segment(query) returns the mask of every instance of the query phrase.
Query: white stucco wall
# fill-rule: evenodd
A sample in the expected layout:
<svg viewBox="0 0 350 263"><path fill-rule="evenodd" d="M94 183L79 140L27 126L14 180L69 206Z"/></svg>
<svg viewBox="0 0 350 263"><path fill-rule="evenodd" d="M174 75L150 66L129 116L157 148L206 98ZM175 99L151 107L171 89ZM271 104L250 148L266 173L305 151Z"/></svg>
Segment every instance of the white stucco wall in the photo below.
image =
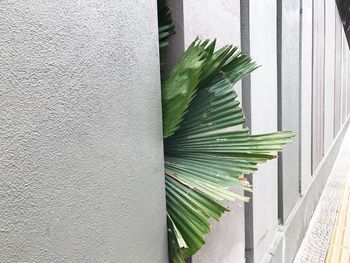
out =
<svg viewBox="0 0 350 263"><path fill-rule="evenodd" d="M32 262L113 262L124 263L167 262L166 228L161 119L156 1L113 1L99 0L59 1L55 0L17 1L4 0L0 2L0 233L0 261L5 263Z"/></svg>

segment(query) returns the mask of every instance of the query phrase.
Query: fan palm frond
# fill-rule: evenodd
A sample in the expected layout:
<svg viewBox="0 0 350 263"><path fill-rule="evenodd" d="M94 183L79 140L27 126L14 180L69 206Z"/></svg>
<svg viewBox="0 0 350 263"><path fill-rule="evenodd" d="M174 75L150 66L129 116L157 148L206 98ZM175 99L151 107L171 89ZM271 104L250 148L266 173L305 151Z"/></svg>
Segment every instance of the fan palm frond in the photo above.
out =
<svg viewBox="0 0 350 263"><path fill-rule="evenodd" d="M170 11L167 5L166 0L158 0L157 4L158 14L158 24L159 38L159 42L160 58L161 64L165 64L165 59L164 57L166 53L165 51L165 47L169 46L168 38L175 33L174 27L172 23L172 20Z"/></svg>
<svg viewBox="0 0 350 263"><path fill-rule="evenodd" d="M248 201L246 197L238 194L233 190L240 189L250 191L251 189L242 178L243 174L255 172L258 168L258 164L277 157L272 153L282 150L282 146L290 142L295 133L289 132L281 132L258 135L251 135L248 129L241 127L246 121L233 87L235 83L258 67L250 58L231 46L226 46L215 52L215 41L211 42L207 41L202 42L197 39L191 45L170 73L168 78L162 85L165 161L165 173L170 257L174 263L182 263L188 257L196 253L205 243L204 236L210 232L209 218L217 220L229 210L220 203L224 200L232 201L239 200Z"/></svg>

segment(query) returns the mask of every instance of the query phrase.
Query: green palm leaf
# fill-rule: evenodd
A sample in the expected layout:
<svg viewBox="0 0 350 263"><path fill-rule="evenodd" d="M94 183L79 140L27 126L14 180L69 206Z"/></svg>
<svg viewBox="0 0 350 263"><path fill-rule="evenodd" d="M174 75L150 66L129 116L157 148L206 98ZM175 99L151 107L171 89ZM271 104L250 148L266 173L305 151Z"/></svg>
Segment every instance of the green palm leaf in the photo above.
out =
<svg viewBox="0 0 350 263"><path fill-rule="evenodd" d="M201 76L202 69L204 65L204 59L205 51L203 47L201 47L200 43L194 42L187 50L178 63L173 68L170 72L166 81L163 82L162 87L163 125L163 135L165 138L174 134L180 123L199 85Z"/></svg>
<svg viewBox="0 0 350 263"><path fill-rule="evenodd" d="M159 38L159 42L160 58L161 64L165 64L165 58L164 58L166 53L165 48L169 45L168 38L175 33L170 11L167 5L166 0L158 0L157 4L159 5L157 6L158 12L158 24Z"/></svg>
<svg viewBox="0 0 350 263"><path fill-rule="evenodd" d="M164 128L165 165L169 242L169 250L172 261L177 263L194 254L205 244L204 236L210 232L209 218L219 220L223 213L229 210L219 203L224 200L234 201L239 200L248 201L246 197L240 195L232 190L236 189L251 190L242 178L243 174L256 172L258 164L277 157L271 153L282 150L282 146L290 142L295 133L289 132L281 132L258 135L251 135L247 129L241 127L245 122L244 114L237 99L237 95L233 89L233 85L256 68L256 64L251 62L250 58L230 46L215 51L215 41L211 42L207 41L202 42L195 40L174 68L162 88Z"/></svg>

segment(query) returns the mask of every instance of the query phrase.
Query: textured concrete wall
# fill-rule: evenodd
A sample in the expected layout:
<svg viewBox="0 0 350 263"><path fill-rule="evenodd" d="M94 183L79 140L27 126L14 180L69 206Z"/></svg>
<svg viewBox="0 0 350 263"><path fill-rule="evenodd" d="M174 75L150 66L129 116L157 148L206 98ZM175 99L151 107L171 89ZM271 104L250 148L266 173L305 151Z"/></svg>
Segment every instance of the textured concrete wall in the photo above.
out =
<svg viewBox="0 0 350 263"><path fill-rule="evenodd" d="M0 206L0 261L5 263L32 262L157 262L162 263L167 261L165 206L163 175L163 163L157 29L156 14L156 1L112 1L100 0L70 1L62 0L15 1L5 0L0 2Z"/></svg>

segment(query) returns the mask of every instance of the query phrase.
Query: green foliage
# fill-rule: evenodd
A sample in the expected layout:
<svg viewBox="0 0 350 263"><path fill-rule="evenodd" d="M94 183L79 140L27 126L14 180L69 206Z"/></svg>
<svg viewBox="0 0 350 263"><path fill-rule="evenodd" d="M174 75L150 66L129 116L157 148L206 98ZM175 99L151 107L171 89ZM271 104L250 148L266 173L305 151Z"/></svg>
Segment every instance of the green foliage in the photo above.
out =
<svg viewBox="0 0 350 263"><path fill-rule="evenodd" d="M216 42L202 41L196 39L189 47L170 72L167 78L162 84L163 128L165 159L165 173L167 208L169 254L173 263L184 263L186 258L196 253L205 243L204 238L210 231L210 218L218 221L225 212L230 211L220 203L225 200L232 201L238 200L249 201L246 197L239 194L235 190L252 191L242 175L254 172L258 169L258 165L276 157L275 152L282 150L282 146L290 142L295 133L289 132L281 132L257 135L251 135L248 129L241 127L246 121L233 87L237 82L257 68L250 58L232 46L226 46L215 51Z"/></svg>
<svg viewBox="0 0 350 263"><path fill-rule="evenodd" d="M165 64L165 60L164 57L166 53L165 51L165 47L169 45L168 38L175 33L174 28L171 17L170 11L167 5L166 0L158 0L157 5L158 3L158 22L159 38L159 42L160 58L161 64Z"/></svg>
<svg viewBox="0 0 350 263"><path fill-rule="evenodd" d="M251 62L250 58L230 46L215 51L215 42L202 42L195 40L174 68L162 87L163 99L163 104L166 189L169 235L169 251L173 262L184 262L184 259L196 253L204 244L204 236L210 232L209 218L219 220L223 213L229 210L219 203L224 200L234 201L238 199L247 202L247 198L236 193L233 189L251 190L243 179L242 174L256 172L258 164L277 157L270 153L282 150L282 146L290 141L295 134L291 132L281 132L258 135L251 135L248 129L241 127L245 122L243 113L232 86L256 68L256 64ZM164 94L178 94L175 96L168 96Z"/></svg>
<svg viewBox="0 0 350 263"><path fill-rule="evenodd" d="M178 127L185 113L187 108L197 89L200 82L200 78L204 63L203 56L204 58L204 49L198 44L194 42L187 50L179 62L174 67L169 74L167 80L163 82L162 88L163 122L163 136L166 138L173 134Z"/></svg>

